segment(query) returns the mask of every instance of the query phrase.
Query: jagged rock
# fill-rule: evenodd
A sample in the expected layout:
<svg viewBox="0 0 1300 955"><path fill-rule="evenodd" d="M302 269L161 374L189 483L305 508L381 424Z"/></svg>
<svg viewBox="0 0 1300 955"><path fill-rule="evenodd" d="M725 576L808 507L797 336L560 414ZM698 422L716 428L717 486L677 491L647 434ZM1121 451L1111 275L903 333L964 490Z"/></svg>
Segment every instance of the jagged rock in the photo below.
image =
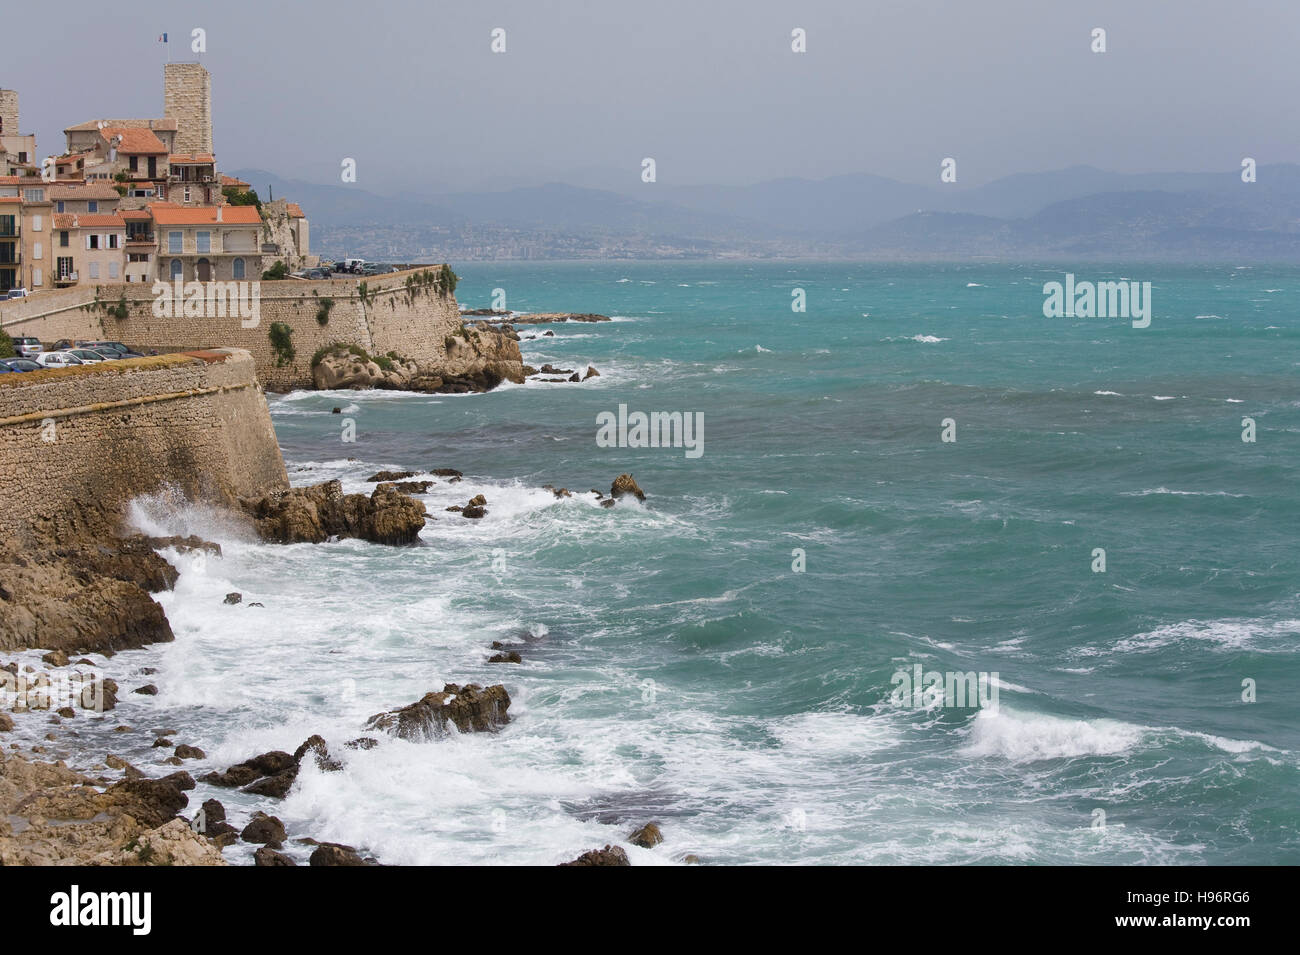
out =
<svg viewBox="0 0 1300 955"><path fill-rule="evenodd" d="M410 471L380 471L365 480L370 483L384 483L400 481L413 477L416 472Z"/></svg>
<svg viewBox="0 0 1300 955"><path fill-rule="evenodd" d="M283 823L277 817L258 811L240 833L240 837L243 841L279 847L284 841L286 837L286 833Z"/></svg>
<svg viewBox="0 0 1300 955"><path fill-rule="evenodd" d="M631 494L641 501L645 500L646 496L631 474L624 473L618 476L611 485L610 498L617 499L626 494Z"/></svg>
<svg viewBox="0 0 1300 955"><path fill-rule="evenodd" d="M272 776L293 769L296 774L297 763L293 756L282 751L272 751L235 765L222 772L210 772L201 778L209 784L225 788L232 788L245 786L260 778Z"/></svg>
<svg viewBox="0 0 1300 955"><path fill-rule="evenodd" d="M542 337L554 337L555 332L549 330L543 333L542 332Z"/></svg>
<svg viewBox="0 0 1300 955"><path fill-rule="evenodd" d="M58 667L68 666L69 661L69 657L63 650L55 650L42 655L41 660L51 666Z"/></svg>
<svg viewBox="0 0 1300 955"><path fill-rule="evenodd" d="M332 408L331 414L342 414L342 408L337 406Z"/></svg>
<svg viewBox="0 0 1300 955"><path fill-rule="evenodd" d="M203 759L206 755L202 749L185 744L181 744L175 748L174 755L180 759Z"/></svg>
<svg viewBox="0 0 1300 955"><path fill-rule="evenodd" d="M589 365L583 378L584 381L594 377L599 377L600 373L593 366Z"/></svg>
<svg viewBox="0 0 1300 955"><path fill-rule="evenodd" d="M377 488L384 488L389 489L406 494L425 494L434 482L430 481L404 481L400 482L389 482L381 483Z"/></svg>
<svg viewBox="0 0 1300 955"><path fill-rule="evenodd" d="M307 488L296 488L254 501L246 500L244 504L254 518L257 531L264 540L277 543L322 542L332 537L361 539L383 544L400 545L415 543L426 519L426 512L423 504L391 488L377 487L370 497L360 494L343 495L340 481L335 480Z"/></svg>
<svg viewBox="0 0 1300 955"><path fill-rule="evenodd" d="M452 468L435 468L427 472L439 477L447 477L462 478L464 474L460 471Z"/></svg>
<svg viewBox="0 0 1300 955"><path fill-rule="evenodd" d="M567 380L572 383L576 383L581 381L580 375L575 371Z"/></svg>
<svg viewBox="0 0 1300 955"><path fill-rule="evenodd" d="M0 541L0 588L9 598L0 602L0 650L36 648L73 654L115 652L173 640L173 633L162 609L149 594L170 588L178 575L174 568L150 549L145 537L127 539L95 538L75 546L25 545L15 540Z"/></svg>
<svg viewBox="0 0 1300 955"><path fill-rule="evenodd" d="M464 505L453 505L444 509L448 512L454 512L459 513L464 510Z"/></svg>
<svg viewBox="0 0 1300 955"><path fill-rule="evenodd" d="M227 605L236 605L242 602L242 594L232 592L225 596L223 603Z"/></svg>
<svg viewBox="0 0 1300 955"><path fill-rule="evenodd" d="M369 864L353 847L332 843L322 843L314 850L309 860L309 866L364 866Z"/></svg>
<svg viewBox="0 0 1300 955"><path fill-rule="evenodd" d="M283 799L291 789L296 779L298 771L296 766L290 770L263 778L254 783L243 788L242 792L278 799Z"/></svg>
<svg viewBox="0 0 1300 955"><path fill-rule="evenodd" d="M161 781L167 782L175 786L179 789L186 791L193 790L197 784L191 775L185 771L178 771L163 777Z"/></svg>
<svg viewBox="0 0 1300 955"><path fill-rule="evenodd" d="M195 551L201 551L206 555L218 558L222 556L222 549L218 543L207 541L195 535L184 537L177 536L161 537L146 537L147 545L154 550L172 548L181 553L189 553Z"/></svg>
<svg viewBox="0 0 1300 955"><path fill-rule="evenodd" d="M131 691L136 694L153 696L158 694L158 688L152 684L147 684Z"/></svg>
<svg viewBox="0 0 1300 955"><path fill-rule="evenodd" d="M510 651L495 654L488 659L487 663L510 663L517 664L522 663L521 655L516 651Z"/></svg>
<svg viewBox="0 0 1300 955"><path fill-rule="evenodd" d="M366 750L371 749L380 744L378 740L372 737L360 737L344 743L346 747L351 749Z"/></svg>
<svg viewBox="0 0 1300 955"><path fill-rule="evenodd" d="M663 836L657 824L652 822L645 825L631 834L628 841L635 845L648 849L663 842Z"/></svg>
<svg viewBox="0 0 1300 955"><path fill-rule="evenodd" d="M134 778L124 780L111 786L102 794L101 801L105 807L112 806L121 809L146 826L152 828L164 825L188 805L188 798L176 783L167 779Z"/></svg>
<svg viewBox="0 0 1300 955"><path fill-rule="evenodd" d="M258 848L254 854L254 865L261 867L281 867L298 865L291 858L283 853L264 845Z"/></svg>
<svg viewBox="0 0 1300 955"><path fill-rule="evenodd" d="M487 501L484 495L480 493L471 498L468 503L472 506L486 506Z"/></svg>
<svg viewBox="0 0 1300 955"><path fill-rule="evenodd" d="M588 851L572 861L559 864L563 866L630 866L630 862L624 849L620 847L607 845L602 849Z"/></svg>
<svg viewBox="0 0 1300 955"><path fill-rule="evenodd" d="M385 731L407 740L419 741L446 735L448 722L463 733L493 731L509 722L508 710L511 701L504 687L500 684L484 688L474 683L461 687L455 684L446 684L441 692L430 692L420 700L399 709L375 715L367 721L365 729Z"/></svg>
<svg viewBox="0 0 1300 955"><path fill-rule="evenodd" d="M601 507L606 508L611 508L615 506L615 502L612 498L608 498L600 501L599 503Z"/></svg>
<svg viewBox="0 0 1300 955"><path fill-rule="evenodd" d="M467 505L461 511L462 516L467 518L476 519L484 517L487 512L484 507L473 505Z"/></svg>
<svg viewBox="0 0 1300 955"><path fill-rule="evenodd" d="M313 755L316 764L322 771L331 772L342 770L342 764L330 755L326 741L320 735L313 735L297 748L293 755L294 761L300 765L303 758L309 753Z"/></svg>

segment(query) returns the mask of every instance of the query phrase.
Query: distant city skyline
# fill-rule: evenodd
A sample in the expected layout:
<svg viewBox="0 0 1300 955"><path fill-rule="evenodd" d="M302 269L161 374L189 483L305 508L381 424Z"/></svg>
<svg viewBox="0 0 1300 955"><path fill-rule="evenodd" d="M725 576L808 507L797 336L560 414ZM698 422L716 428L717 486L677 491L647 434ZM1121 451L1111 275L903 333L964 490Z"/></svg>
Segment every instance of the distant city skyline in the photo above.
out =
<svg viewBox="0 0 1300 955"><path fill-rule="evenodd" d="M867 172L915 184L938 183L941 160L956 158L957 188L1080 164L1125 173L1229 171L1249 155L1261 164L1300 162L1300 129L1292 121L1294 40L1300 33L1300 4L1158 0L1140 7L1112 0L1046 5L1020 0L978 5L957 2L849 4L753 2L699 6L672 0L648 8L577 1L546 6L509 1L462 8L382 0L362 8L334 0L288 9L234 0L221 6L145 2L123 11L77 0L62 7L56 38L40 8L25 5L6 12L6 28L28 39L6 56L0 85L21 93L22 132L35 133L41 156L63 152L63 127L90 119L161 115L162 63L198 60L212 72L214 143L221 168L266 168L288 178L337 184L343 158L357 159L358 185L376 193L488 190L555 182L628 192L654 189L640 180L642 159L655 158L657 183L743 185L787 177L816 179ZM807 53L791 52L791 30L806 30ZM205 30L207 53L191 53L191 30ZM1106 53L1091 51L1093 29L1106 29ZM491 52L495 28L505 29L505 53Z"/></svg>

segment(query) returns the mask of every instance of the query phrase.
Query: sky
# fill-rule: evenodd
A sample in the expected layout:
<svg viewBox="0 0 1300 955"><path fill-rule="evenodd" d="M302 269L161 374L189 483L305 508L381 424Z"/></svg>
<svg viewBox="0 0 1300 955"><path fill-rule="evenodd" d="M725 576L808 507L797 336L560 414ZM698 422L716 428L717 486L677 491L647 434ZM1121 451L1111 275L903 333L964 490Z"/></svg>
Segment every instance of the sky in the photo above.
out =
<svg viewBox="0 0 1300 955"><path fill-rule="evenodd" d="M644 157L654 158L659 183L743 185L776 178L870 173L914 183L937 182L942 159L955 157L959 184L976 185L1009 175L1085 164L1120 172L1235 170L1246 155L1262 164L1300 161L1300 129L1295 102L1300 59L1300 3L1295 0L660 0L463 0L456 2L322 0L306 3L65 0L56 19L38 3L6 4L4 33L25 38L0 60L0 87L20 90L23 133L36 132L40 155L63 152L63 127L90 119L161 115L163 62L198 60L212 73L215 148L221 169L260 168L290 179L337 184L344 158L356 159L358 185L379 193L493 190L556 181L603 188L637 189ZM190 52L191 30L206 30L206 53ZM791 52L793 29L805 29L807 53ZM1091 52L1093 29L1106 30L1106 53ZM505 53L492 52L492 30L505 30Z"/></svg>

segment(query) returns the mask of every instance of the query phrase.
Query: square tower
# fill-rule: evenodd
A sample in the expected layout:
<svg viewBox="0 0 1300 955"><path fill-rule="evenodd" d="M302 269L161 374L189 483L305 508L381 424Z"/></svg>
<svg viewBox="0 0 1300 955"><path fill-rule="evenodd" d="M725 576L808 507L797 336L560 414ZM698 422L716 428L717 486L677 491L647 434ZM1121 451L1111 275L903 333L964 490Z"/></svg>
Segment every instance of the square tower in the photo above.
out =
<svg viewBox="0 0 1300 955"><path fill-rule="evenodd" d="M165 67L164 98L164 116L177 122L178 128L173 148L178 154L212 154L212 148L210 73L199 63L167 63Z"/></svg>
<svg viewBox="0 0 1300 955"><path fill-rule="evenodd" d="M0 89L0 136L19 136L19 97L17 91L4 89Z"/></svg>

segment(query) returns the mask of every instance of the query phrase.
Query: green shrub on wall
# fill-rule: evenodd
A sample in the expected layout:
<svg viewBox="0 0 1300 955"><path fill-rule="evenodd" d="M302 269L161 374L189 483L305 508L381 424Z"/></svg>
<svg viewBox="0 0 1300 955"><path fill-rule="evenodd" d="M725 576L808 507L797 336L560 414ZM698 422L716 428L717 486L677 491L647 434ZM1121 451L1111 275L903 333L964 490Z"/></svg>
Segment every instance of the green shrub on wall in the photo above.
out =
<svg viewBox="0 0 1300 955"><path fill-rule="evenodd" d="M276 355L276 367L283 367L293 363L295 356L295 350L292 344L292 329L287 324L276 322L271 324L268 334L269 340Z"/></svg>
<svg viewBox="0 0 1300 955"><path fill-rule="evenodd" d="M12 340L8 334L0 329L0 359L7 358L16 357L16 353L13 346Z"/></svg>
<svg viewBox="0 0 1300 955"><path fill-rule="evenodd" d="M288 269L283 261L278 260L270 269L264 271L262 276L263 280L281 280L287 277L288 273Z"/></svg>
<svg viewBox="0 0 1300 955"><path fill-rule="evenodd" d="M332 298L321 298L316 315L316 319L319 325L323 327L328 324L330 313L335 303Z"/></svg>

